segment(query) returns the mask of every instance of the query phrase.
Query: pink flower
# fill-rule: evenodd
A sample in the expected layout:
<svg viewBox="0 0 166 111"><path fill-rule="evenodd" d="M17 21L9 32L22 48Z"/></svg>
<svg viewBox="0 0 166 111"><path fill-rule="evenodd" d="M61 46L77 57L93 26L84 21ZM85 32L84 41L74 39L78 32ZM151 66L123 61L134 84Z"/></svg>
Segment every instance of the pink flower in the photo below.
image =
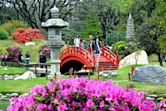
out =
<svg viewBox="0 0 166 111"><path fill-rule="evenodd" d="M61 104L63 105L58 106L58 111L63 111L67 110L66 104Z"/></svg>
<svg viewBox="0 0 166 111"><path fill-rule="evenodd" d="M90 111L88 107L84 107L83 110L84 111Z"/></svg>
<svg viewBox="0 0 166 111"><path fill-rule="evenodd" d="M24 111L29 110L29 111L33 110L38 111L44 110L51 111L56 107L57 107L58 111L63 111L67 110L71 111L75 110L84 111L90 111L92 107L93 108L98 108L97 111L102 111L106 109L112 111L131 111L133 107L134 107L140 111L154 111L155 109L155 105L154 101L149 101L145 99L144 94L143 92L138 92L134 90L126 90L123 88L117 85L112 84L112 81L105 81L107 82L93 80L89 80L86 78L81 77L83 78L78 78L60 79L57 81L53 81L49 82L46 86L38 85L31 89L31 93L27 96L22 96L22 95L16 98L11 98L10 101L10 105L7 109L7 111ZM159 111L164 111L166 107L166 100L160 103L159 107ZM94 110L96 111L96 109L92 109Z"/></svg>
<svg viewBox="0 0 166 111"><path fill-rule="evenodd" d="M87 103L86 101L86 106L89 107L90 107L94 106L94 102L90 99L88 99Z"/></svg>
<svg viewBox="0 0 166 111"><path fill-rule="evenodd" d="M139 111L154 111L155 109L155 105L154 101L143 100L145 101L141 102L143 103L139 105Z"/></svg>
<svg viewBox="0 0 166 111"><path fill-rule="evenodd" d="M47 109L47 105L43 104L39 104L36 109L36 111L48 110Z"/></svg>
<svg viewBox="0 0 166 111"><path fill-rule="evenodd" d="M161 101L158 107L158 110L161 111L165 111L166 109L166 99L162 101Z"/></svg>
<svg viewBox="0 0 166 111"><path fill-rule="evenodd" d="M103 108L105 105L104 101L101 101L100 104L100 108Z"/></svg>

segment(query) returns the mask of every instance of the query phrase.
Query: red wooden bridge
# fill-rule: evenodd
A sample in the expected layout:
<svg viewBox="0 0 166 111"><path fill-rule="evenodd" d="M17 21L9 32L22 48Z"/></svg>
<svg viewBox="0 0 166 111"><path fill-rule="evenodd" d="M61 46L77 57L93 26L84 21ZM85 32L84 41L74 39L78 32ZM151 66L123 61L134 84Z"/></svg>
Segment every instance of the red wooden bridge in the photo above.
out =
<svg viewBox="0 0 166 111"><path fill-rule="evenodd" d="M60 66L61 72L62 74L68 72L70 68L73 68L77 70L80 70L84 65L87 66L95 67L97 63L97 59L99 62L99 68L105 70L114 70L118 68L119 58L118 60L118 55L115 55L112 51L108 49L104 46L102 46L101 51L100 57L99 58L99 54L94 54L85 49L80 48L82 47L77 47L69 45L60 53L60 58L61 62Z"/></svg>

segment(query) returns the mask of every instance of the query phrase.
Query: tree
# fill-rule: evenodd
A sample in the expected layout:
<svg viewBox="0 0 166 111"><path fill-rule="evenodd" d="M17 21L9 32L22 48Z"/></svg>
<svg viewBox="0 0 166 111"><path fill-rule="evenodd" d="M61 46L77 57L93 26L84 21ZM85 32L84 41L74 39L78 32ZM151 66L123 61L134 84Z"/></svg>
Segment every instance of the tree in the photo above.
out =
<svg viewBox="0 0 166 111"><path fill-rule="evenodd" d="M20 16L25 20L26 20L31 27L36 28L41 28L41 22L43 22L47 20L50 17L49 12L52 7L56 4L56 5L60 10L60 17L63 19L67 19L68 15L72 14L71 13L71 12L79 2L79 0L68 1L66 0L3 0L6 2L10 4L15 10L18 14Z"/></svg>
<svg viewBox="0 0 166 111"><path fill-rule="evenodd" d="M151 22L154 22L158 27L159 32L160 30L160 36L158 40L158 42L160 46L162 52L166 53L166 43L165 45L166 39L166 25L165 27L166 19L166 14L165 13L166 9L165 4L166 6L166 1L164 0L157 0L156 8L153 13L153 21Z"/></svg>
<svg viewBox="0 0 166 111"><path fill-rule="evenodd" d="M154 53L158 55L158 61L159 61L161 66L163 65L162 62L161 55L165 48L164 48L166 45L164 45L166 41L165 37L166 31L166 25L165 27L166 19L166 13L165 15L166 7L165 9L166 2L163 0L156 0L154 1L148 0L148 4L145 5L151 7L149 10L149 8L145 8L148 14L147 13L148 18L147 19L142 25L139 32L138 31L139 37L139 42L140 42L142 47L144 47L148 54L154 54ZM153 5L150 4L152 4L153 1ZM148 5L149 3L150 5Z"/></svg>
<svg viewBox="0 0 166 111"><path fill-rule="evenodd" d="M1 0L0 3L0 24L2 24L6 22L7 21L11 20L18 19L16 11L13 9L13 7L5 3L5 1Z"/></svg>
<svg viewBox="0 0 166 111"><path fill-rule="evenodd" d="M85 31L84 36L86 36L86 37L91 33L93 35L97 34L95 33L97 32L101 33L101 24L100 24L98 16L95 10L91 9L88 14L85 21Z"/></svg>
<svg viewBox="0 0 166 111"><path fill-rule="evenodd" d="M158 43L158 38L159 38L161 34L160 30L157 25L153 24L152 24L148 22L149 23L146 23L143 25L141 27L139 39L140 45L145 49L149 56L149 54L154 54L154 53L158 55L158 59L160 63L161 67L162 66L161 53L161 49Z"/></svg>

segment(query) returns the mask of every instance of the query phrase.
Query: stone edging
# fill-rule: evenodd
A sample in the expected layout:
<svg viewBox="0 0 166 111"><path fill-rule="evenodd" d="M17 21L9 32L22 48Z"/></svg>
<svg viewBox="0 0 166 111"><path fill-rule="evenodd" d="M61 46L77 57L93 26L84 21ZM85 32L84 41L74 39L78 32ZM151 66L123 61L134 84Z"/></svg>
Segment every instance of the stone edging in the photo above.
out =
<svg viewBox="0 0 166 111"><path fill-rule="evenodd" d="M21 75L22 74L17 74L13 75L9 74L3 74L5 75L0 75L0 80L12 80L17 77Z"/></svg>

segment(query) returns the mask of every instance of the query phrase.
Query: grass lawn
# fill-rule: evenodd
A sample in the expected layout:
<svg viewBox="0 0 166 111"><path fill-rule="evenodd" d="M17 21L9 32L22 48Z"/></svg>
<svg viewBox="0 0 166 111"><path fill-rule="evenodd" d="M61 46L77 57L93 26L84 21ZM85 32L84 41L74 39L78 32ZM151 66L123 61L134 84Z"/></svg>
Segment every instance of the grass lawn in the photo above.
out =
<svg viewBox="0 0 166 111"><path fill-rule="evenodd" d="M40 78L33 79L23 80L0 80L0 93L10 93L14 92L21 93L28 93L32 87L38 84L44 85L49 81L44 77Z"/></svg>
<svg viewBox="0 0 166 111"><path fill-rule="evenodd" d="M9 105L9 101L4 100L0 100L0 111L6 111L7 106Z"/></svg>
<svg viewBox="0 0 166 111"><path fill-rule="evenodd" d="M29 92L32 87L38 84L45 84L49 81L44 77L39 78L26 80L0 80L0 93L14 92L23 93ZM142 91L153 94L165 94L166 90L166 85L161 85L146 83L138 82L134 82L134 89L139 90L137 91ZM117 70L118 76L113 78L110 77L108 78L101 76L100 79L105 81L110 79L114 81L114 83L118 84L123 87L127 87L125 86L129 84L132 82L128 81L128 72L130 72L132 66L126 66L128 67L121 68ZM91 79L97 79L97 73L94 74L90 76ZM61 77L63 78L69 78L69 76L65 76L67 75L63 76ZM17 70L16 68L15 72ZM139 66L134 66L137 67ZM24 68L23 70L25 70ZM58 76L57 78L59 78Z"/></svg>
<svg viewBox="0 0 166 111"><path fill-rule="evenodd" d="M26 68L16 67L6 67L0 66L0 75L9 74L22 74L27 71Z"/></svg>

